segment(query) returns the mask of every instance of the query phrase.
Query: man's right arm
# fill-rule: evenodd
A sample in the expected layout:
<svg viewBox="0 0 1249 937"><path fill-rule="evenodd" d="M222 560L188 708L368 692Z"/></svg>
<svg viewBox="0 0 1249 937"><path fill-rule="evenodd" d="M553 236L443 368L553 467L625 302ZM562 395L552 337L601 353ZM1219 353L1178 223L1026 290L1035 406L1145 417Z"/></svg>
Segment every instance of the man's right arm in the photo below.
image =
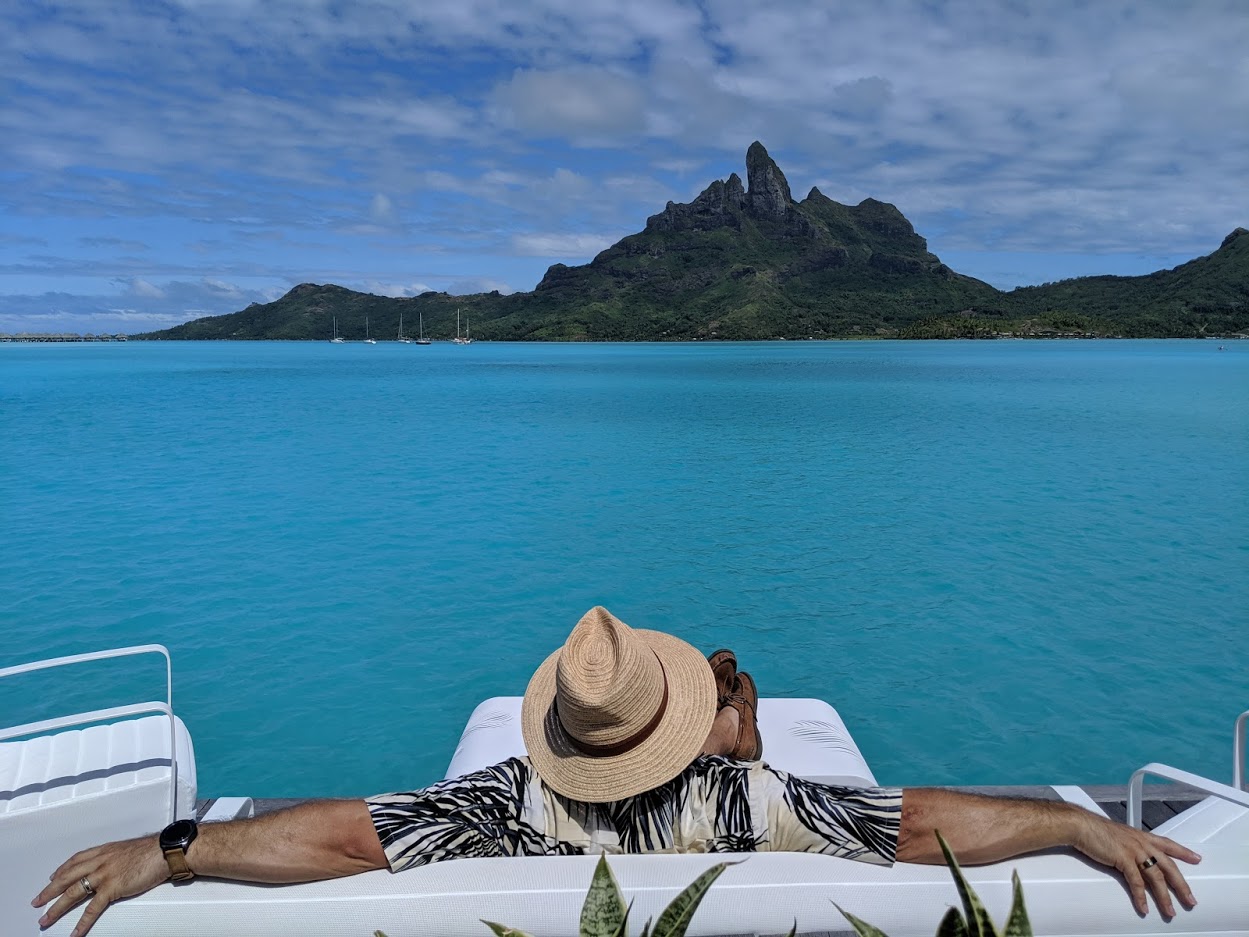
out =
<svg viewBox="0 0 1249 937"><path fill-rule="evenodd" d="M357 800L311 802L253 819L204 824L187 851L187 864L196 875L251 882L290 883L334 878L387 867L387 861L365 802ZM155 834L132 840L108 844L75 854L53 873L48 884L32 903L37 908L57 899L39 923L47 927L75 906L90 899L71 937L82 937L112 902L144 893L169 879L171 874ZM95 893L89 897L80 883L86 877Z"/></svg>

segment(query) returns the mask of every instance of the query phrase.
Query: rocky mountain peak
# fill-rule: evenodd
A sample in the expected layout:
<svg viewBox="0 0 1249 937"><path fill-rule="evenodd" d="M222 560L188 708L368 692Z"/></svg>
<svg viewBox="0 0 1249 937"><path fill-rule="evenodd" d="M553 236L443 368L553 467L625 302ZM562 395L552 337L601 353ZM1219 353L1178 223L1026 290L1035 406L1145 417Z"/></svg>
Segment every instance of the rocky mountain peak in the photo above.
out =
<svg viewBox="0 0 1249 937"><path fill-rule="evenodd" d="M754 215L782 221L787 217L792 200L789 186L785 176L759 141L754 141L747 151L747 202Z"/></svg>
<svg viewBox="0 0 1249 937"><path fill-rule="evenodd" d="M1242 227L1237 227L1224 239L1220 246L1220 249L1228 247L1237 240L1242 237L1249 236L1249 229Z"/></svg>

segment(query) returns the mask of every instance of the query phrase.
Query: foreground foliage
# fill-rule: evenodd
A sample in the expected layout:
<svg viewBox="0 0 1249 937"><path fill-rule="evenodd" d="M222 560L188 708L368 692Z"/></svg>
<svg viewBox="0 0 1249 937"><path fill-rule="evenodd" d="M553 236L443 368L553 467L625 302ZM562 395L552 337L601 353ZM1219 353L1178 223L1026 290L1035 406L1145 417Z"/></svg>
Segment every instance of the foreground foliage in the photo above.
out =
<svg viewBox="0 0 1249 937"><path fill-rule="evenodd" d="M999 930L976 893L965 877L946 841L938 832L937 837L957 886L964 911L951 907L941 921L936 932L936 937L1032 937L1032 929L1026 910L1022 888L1017 872L1012 872L1012 903L1004 930ZM854 928L859 937L889 937L883 931L859 919L837 906Z"/></svg>

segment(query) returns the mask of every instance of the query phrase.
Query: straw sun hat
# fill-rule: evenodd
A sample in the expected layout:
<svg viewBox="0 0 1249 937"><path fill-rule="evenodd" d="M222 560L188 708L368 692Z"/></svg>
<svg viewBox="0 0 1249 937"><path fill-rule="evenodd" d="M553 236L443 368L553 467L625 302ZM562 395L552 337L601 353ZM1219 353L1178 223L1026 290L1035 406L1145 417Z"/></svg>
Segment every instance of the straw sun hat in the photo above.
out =
<svg viewBox="0 0 1249 937"><path fill-rule="evenodd" d="M666 633L631 628L598 605L582 616L562 647L541 664L530 681L522 704L522 732L530 761L544 782L559 794L583 802L606 802L629 797L662 785L682 772L701 751L715 718L717 697L714 675L702 654L691 645Z"/></svg>

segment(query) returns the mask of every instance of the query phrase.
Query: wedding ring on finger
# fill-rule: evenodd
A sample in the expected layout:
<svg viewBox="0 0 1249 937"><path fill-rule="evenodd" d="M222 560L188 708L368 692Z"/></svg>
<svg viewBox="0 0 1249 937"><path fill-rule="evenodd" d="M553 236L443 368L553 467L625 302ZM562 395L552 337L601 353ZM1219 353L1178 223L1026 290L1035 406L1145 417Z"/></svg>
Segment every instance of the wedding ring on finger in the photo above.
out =
<svg viewBox="0 0 1249 937"><path fill-rule="evenodd" d="M1140 870L1145 871L1158 864L1157 857L1151 856L1148 859L1140 863Z"/></svg>
<svg viewBox="0 0 1249 937"><path fill-rule="evenodd" d="M84 893L88 896L94 896L96 892L89 879L87 876L83 876L80 880L80 885L82 886Z"/></svg>

